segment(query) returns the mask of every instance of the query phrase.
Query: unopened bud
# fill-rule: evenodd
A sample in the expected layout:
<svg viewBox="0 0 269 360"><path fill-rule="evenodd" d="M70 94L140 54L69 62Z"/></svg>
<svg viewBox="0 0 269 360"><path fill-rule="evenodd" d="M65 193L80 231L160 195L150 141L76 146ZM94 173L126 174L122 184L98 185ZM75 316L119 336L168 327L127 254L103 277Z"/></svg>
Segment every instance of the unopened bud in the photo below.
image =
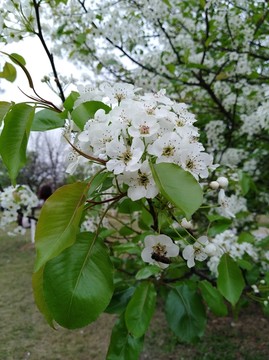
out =
<svg viewBox="0 0 269 360"><path fill-rule="evenodd" d="M214 244L210 243L211 244L206 245L204 249L204 251L207 255L212 256L216 254L217 248Z"/></svg>
<svg viewBox="0 0 269 360"><path fill-rule="evenodd" d="M225 177L220 177L217 179L217 183L218 182L220 187L222 188L226 188L228 186L229 182L227 178Z"/></svg>
<svg viewBox="0 0 269 360"><path fill-rule="evenodd" d="M211 189L216 190L218 189L220 185L219 182L215 181L211 181L213 182L210 182L209 187L210 185Z"/></svg>

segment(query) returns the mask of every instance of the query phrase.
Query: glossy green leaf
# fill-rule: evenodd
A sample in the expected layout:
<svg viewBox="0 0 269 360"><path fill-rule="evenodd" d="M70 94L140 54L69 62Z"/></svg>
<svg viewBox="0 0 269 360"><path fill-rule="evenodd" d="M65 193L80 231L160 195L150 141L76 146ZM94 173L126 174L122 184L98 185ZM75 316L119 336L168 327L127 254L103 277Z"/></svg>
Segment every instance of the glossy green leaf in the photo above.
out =
<svg viewBox="0 0 269 360"><path fill-rule="evenodd" d="M113 251L117 254L122 254L126 253L131 254L135 254L139 256L141 252L141 249L138 244L137 244L130 242L126 242L128 243L117 244L113 246Z"/></svg>
<svg viewBox="0 0 269 360"><path fill-rule="evenodd" d="M251 188L253 181L250 175L249 175L244 172L240 172L240 174L239 183L241 187L242 195L244 196L248 193Z"/></svg>
<svg viewBox="0 0 269 360"><path fill-rule="evenodd" d="M151 276L159 274L162 271L160 267L156 265L150 265L142 268L138 271L135 277L137 280L141 280L149 278Z"/></svg>
<svg viewBox="0 0 269 360"><path fill-rule="evenodd" d="M87 198L90 198L98 189L98 192L105 182L105 181L109 175L109 173L107 172L100 172L91 177L91 178L89 181L90 184L89 189L87 196Z"/></svg>
<svg viewBox="0 0 269 360"><path fill-rule="evenodd" d="M155 181L160 191L165 198L174 205L178 208L183 211L187 219L190 219L191 215L201 206L203 199L203 193L201 188L199 184L196 180L190 173L185 171L176 164L168 163L161 163L152 165L152 170Z"/></svg>
<svg viewBox="0 0 269 360"><path fill-rule="evenodd" d="M66 185L58 189L50 196L42 207L36 230L35 244L37 255L35 265L35 271L37 271L49 260L58 255L66 248L70 246L74 243L77 234L85 200L88 189L88 184L77 182L77 183Z"/></svg>
<svg viewBox="0 0 269 360"><path fill-rule="evenodd" d="M243 231L241 232L240 233L238 239L238 243L242 243L246 242L248 243L255 244L256 240L254 236L249 232Z"/></svg>
<svg viewBox="0 0 269 360"><path fill-rule="evenodd" d="M130 334L129 334L128 330L125 325L124 316L121 317L116 323L113 328L110 341L108 352L106 356L106 360L138 360L141 350L142 352L144 337L139 338L135 338Z"/></svg>
<svg viewBox="0 0 269 360"><path fill-rule="evenodd" d="M38 270L40 271L35 272L32 277L32 283L33 291L35 302L40 312L43 314L47 321L50 326L54 328L53 321L54 320L52 315L48 307L44 297L43 284L43 277L44 267L43 267Z"/></svg>
<svg viewBox="0 0 269 360"><path fill-rule="evenodd" d="M26 151L30 130L34 115L34 108L26 104L22 103L21 104L17 104L11 107L9 111L6 115L4 121L4 127L1 134L0 139L0 153L2 157L3 161L7 168L11 179L13 184L15 184L15 180L17 176L20 169L25 165L26 161Z"/></svg>
<svg viewBox="0 0 269 360"><path fill-rule="evenodd" d="M110 302L113 292L114 287L113 282L113 267L109 257L108 251L103 242L96 238L95 234L89 233L82 233L78 235L77 240L72 246L66 249L58 256L49 261L45 266L44 273L44 293L46 302L55 320L62 326L71 329L77 328L85 326L95 320L103 312Z"/></svg>
<svg viewBox="0 0 269 360"><path fill-rule="evenodd" d="M29 72L25 66L26 63L24 59L21 55L15 54L17 53L9 54L4 52L0 52L3 54L9 57L10 60L17 65L22 69L27 78L28 82L30 88L34 89L34 86L33 81Z"/></svg>
<svg viewBox="0 0 269 360"><path fill-rule="evenodd" d="M81 104L74 109L71 114L73 120L80 130L83 130L84 126L88 120L94 118L94 116L97 110L102 109L107 113L111 110L111 108L105 104L99 101L88 101Z"/></svg>
<svg viewBox="0 0 269 360"><path fill-rule="evenodd" d="M24 58L20 55L16 53L13 53L9 55L11 59L12 60L18 62L23 65L25 66L26 64L26 62Z"/></svg>
<svg viewBox="0 0 269 360"><path fill-rule="evenodd" d="M165 307L167 320L170 328L176 335L181 341L190 342L194 342L198 340L203 334L205 329L206 323L206 315L204 307L200 297L195 291L184 284L177 286L169 292L166 303Z"/></svg>
<svg viewBox="0 0 269 360"><path fill-rule="evenodd" d="M142 208L142 206L140 202L136 202L131 200L132 199L127 198L120 202L120 203L118 207L118 211L121 213L128 214L134 213L136 211L140 211Z"/></svg>
<svg viewBox="0 0 269 360"><path fill-rule="evenodd" d="M73 109L74 104L77 98L79 97L79 93L74 91L72 91L68 97L66 99L63 105L65 109L70 110L68 111L72 111Z"/></svg>
<svg viewBox="0 0 269 360"><path fill-rule="evenodd" d="M2 123L2 121L7 113L11 106L11 103L3 101L1 101L0 104L0 127Z"/></svg>
<svg viewBox="0 0 269 360"><path fill-rule="evenodd" d="M218 289L223 296L234 306L236 304L240 297L245 285L241 270L235 261L226 252L221 258L220 262L218 266L218 272L217 285Z"/></svg>
<svg viewBox="0 0 269 360"><path fill-rule="evenodd" d="M119 314L123 313L124 312L127 305L135 290L135 287L131 286L132 287L129 286L121 288L116 288L110 303L106 309L105 311L108 313Z"/></svg>
<svg viewBox="0 0 269 360"><path fill-rule="evenodd" d="M61 3L65 4L66 5L68 0L55 0L57 6L58 5Z"/></svg>
<svg viewBox="0 0 269 360"><path fill-rule="evenodd" d="M3 69L0 73L0 78L3 78L10 82L14 82L16 78L17 74L16 68L10 63L6 62L3 68Z"/></svg>
<svg viewBox="0 0 269 360"><path fill-rule="evenodd" d="M138 338L144 335L149 325L155 309L156 303L156 292L155 288L153 284L149 282L143 282L138 285L130 301L127 306L125 314L125 320L127 328L134 337Z"/></svg>
<svg viewBox="0 0 269 360"><path fill-rule="evenodd" d="M45 131L57 128L63 127L65 122L64 118L62 117L62 113L58 113L54 111L48 109L44 109L42 110L37 112L34 117L31 129L33 131Z"/></svg>
<svg viewBox="0 0 269 360"><path fill-rule="evenodd" d="M224 302L224 300L222 296L218 290L214 287L212 285L209 281L205 280L199 282L199 287L201 291L203 299L204 299L209 308L215 315L220 316L226 316L228 313L227 307Z"/></svg>

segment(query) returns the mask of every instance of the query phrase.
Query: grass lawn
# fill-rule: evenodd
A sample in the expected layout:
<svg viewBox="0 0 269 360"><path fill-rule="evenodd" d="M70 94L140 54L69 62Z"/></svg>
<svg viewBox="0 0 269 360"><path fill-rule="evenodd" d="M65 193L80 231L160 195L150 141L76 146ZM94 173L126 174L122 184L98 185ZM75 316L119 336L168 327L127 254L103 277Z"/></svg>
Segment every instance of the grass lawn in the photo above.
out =
<svg viewBox="0 0 269 360"><path fill-rule="evenodd" d="M10 238L0 231L0 360L104 360L110 337L110 332L114 322L113 316L104 314L94 323L83 329L72 331L60 328L55 331L49 327L35 306L33 299L31 287L31 276L35 253L29 239L29 234L25 237ZM269 319L262 314L258 307L253 306L242 314L237 321L230 317L217 319L213 317L209 320L205 336L198 344L192 345L180 344L168 329L163 314L157 311L152 324L146 336L144 350L139 360L269 360Z"/></svg>

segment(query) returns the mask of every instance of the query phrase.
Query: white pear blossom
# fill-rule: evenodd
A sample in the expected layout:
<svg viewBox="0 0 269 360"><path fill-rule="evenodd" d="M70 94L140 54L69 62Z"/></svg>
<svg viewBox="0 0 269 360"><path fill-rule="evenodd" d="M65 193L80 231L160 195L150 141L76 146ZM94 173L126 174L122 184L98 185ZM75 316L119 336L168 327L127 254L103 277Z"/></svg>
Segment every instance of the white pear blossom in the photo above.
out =
<svg viewBox="0 0 269 360"><path fill-rule="evenodd" d="M187 245L183 250L182 255L185 260L187 260L187 266L190 268L195 266L195 260L200 261L204 261L208 256L208 255L205 251L205 247L208 243L209 242L207 236L202 236L197 239L197 241L192 245Z"/></svg>
<svg viewBox="0 0 269 360"><path fill-rule="evenodd" d="M109 160L106 164L106 166L109 171L113 171L116 175L124 172L125 171L137 171L141 167L140 160L142 155L144 151L144 145L141 139L135 138L131 146L124 144L123 140L117 141L119 140L114 140L106 144L106 152Z"/></svg>
<svg viewBox="0 0 269 360"><path fill-rule="evenodd" d="M140 199L144 197L147 198L153 198L157 195L159 191L154 181L148 161L144 161L139 170L134 172L126 172L118 177L119 183L124 183L129 185L127 193L128 197L135 201Z"/></svg>
<svg viewBox="0 0 269 360"><path fill-rule="evenodd" d="M137 90L138 89L135 89L133 85L125 83L117 83L113 85L113 86L108 83L103 83L100 87L104 94L108 97L112 104L116 102L119 103L124 100L130 98L132 98Z"/></svg>
<svg viewBox="0 0 269 360"><path fill-rule="evenodd" d="M170 262L170 257L176 257L179 253L179 247L173 242L171 238L165 235L161 234L162 235L150 235L146 236L144 242L146 247L142 251L141 256L143 261L151 264L155 264L164 269L168 267Z"/></svg>
<svg viewBox="0 0 269 360"><path fill-rule="evenodd" d="M177 133L173 132L168 132L156 140L153 144L149 145L148 149L148 153L157 157L156 163L168 162L171 163L177 163L179 162L180 150L180 145L181 139Z"/></svg>
<svg viewBox="0 0 269 360"><path fill-rule="evenodd" d="M230 206L228 197L226 197L224 189L222 189L219 191L218 198L218 202L220 206L220 208L218 208L218 212L223 216L229 218L235 218L235 215L231 206Z"/></svg>
<svg viewBox="0 0 269 360"><path fill-rule="evenodd" d="M213 164L213 158L210 154L203 152L195 153L197 152L193 152L189 151L182 151L181 155L180 156L180 162L179 162L183 169L190 172L198 181L199 177L203 178L207 178L209 174L209 169L213 169L217 166Z"/></svg>
<svg viewBox="0 0 269 360"><path fill-rule="evenodd" d="M160 127L158 123L156 118L146 114L144 115L136 118L132 121L132 125L128 130L128 132L131 136L136 137L149 137L157 133Z"/></svg>
<svg viewBox="0 0 269 360"><path fill-rule="evenodd" d="M194 226L191 220L189 221L185 218L183 218L180 223L181 226L186 229L193 229L194 227Z"/></svg>

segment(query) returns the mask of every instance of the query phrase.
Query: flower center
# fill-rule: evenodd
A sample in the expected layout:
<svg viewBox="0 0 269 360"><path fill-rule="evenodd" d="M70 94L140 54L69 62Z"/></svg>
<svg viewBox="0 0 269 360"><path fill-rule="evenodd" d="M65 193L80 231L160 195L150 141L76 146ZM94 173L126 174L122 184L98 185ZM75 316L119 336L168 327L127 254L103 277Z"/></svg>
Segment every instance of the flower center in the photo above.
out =
<svg viewBox="0 0 269 360"><path fill-rule="evenodd" d="M189 169L193 169L195 167L194 162L190 159L189 159L186 164L186 167Z"/></svg>
<svg viewBox="0 0 269 360"><path fill-rule="evenodd" d="M139 177L138 181L139 185L146 187L147 186L149 182L148 175L146 173L142 173L139 171L138 173Z"/></svg>
<svg viewBox="0 0 269 360"><path fill-rule="evenodd" d="M167 156L165 157L173 156L175 151L175 147L170 145L167 146L163 148L162 156Z"/></svg>
<svg viewBox="0 0 269 360"><path fill-rule="evenodd" d="M122 154L120 158L121 159L123 160L124 164L127 164L132 158L132 154L130 150L129 149L127 150L123 153Z"/></svg>
<svg viewBox="0 0 269 360"><path fill-rule="evenodd" d="M118 92L120 93L115 93L114 97L115 95L115 97L118 101L119 102L120 102L126 98L126 95L123 93L122 93Z"/></svg>
<svg viewBox="0 0 269 360"><path fill-rule="evenodd" d="M194 247L194 254L195 256L199 255L202 251L200 247Z"/></svg>
<svg viewBox="0 0 269 360"><path fill-rule="evenodd" d="M140 128L140 134L149 134L150 127L146 125L141 125Z"/></svg>
<svg viewBox="0 0 269 360"><path fill-rule="evenodd" d="M167 253L166 249L166 245L164 245L162 244L158 243L152 247L154 253L158 255L159 256L165 256Z"/></svg>
<svg viewBox="0 0 269 360"><path fill-rule="evenodd" d="M183 127L185 124L182 119L178 119L176 123L177 126L179 127Z"/></svg>

